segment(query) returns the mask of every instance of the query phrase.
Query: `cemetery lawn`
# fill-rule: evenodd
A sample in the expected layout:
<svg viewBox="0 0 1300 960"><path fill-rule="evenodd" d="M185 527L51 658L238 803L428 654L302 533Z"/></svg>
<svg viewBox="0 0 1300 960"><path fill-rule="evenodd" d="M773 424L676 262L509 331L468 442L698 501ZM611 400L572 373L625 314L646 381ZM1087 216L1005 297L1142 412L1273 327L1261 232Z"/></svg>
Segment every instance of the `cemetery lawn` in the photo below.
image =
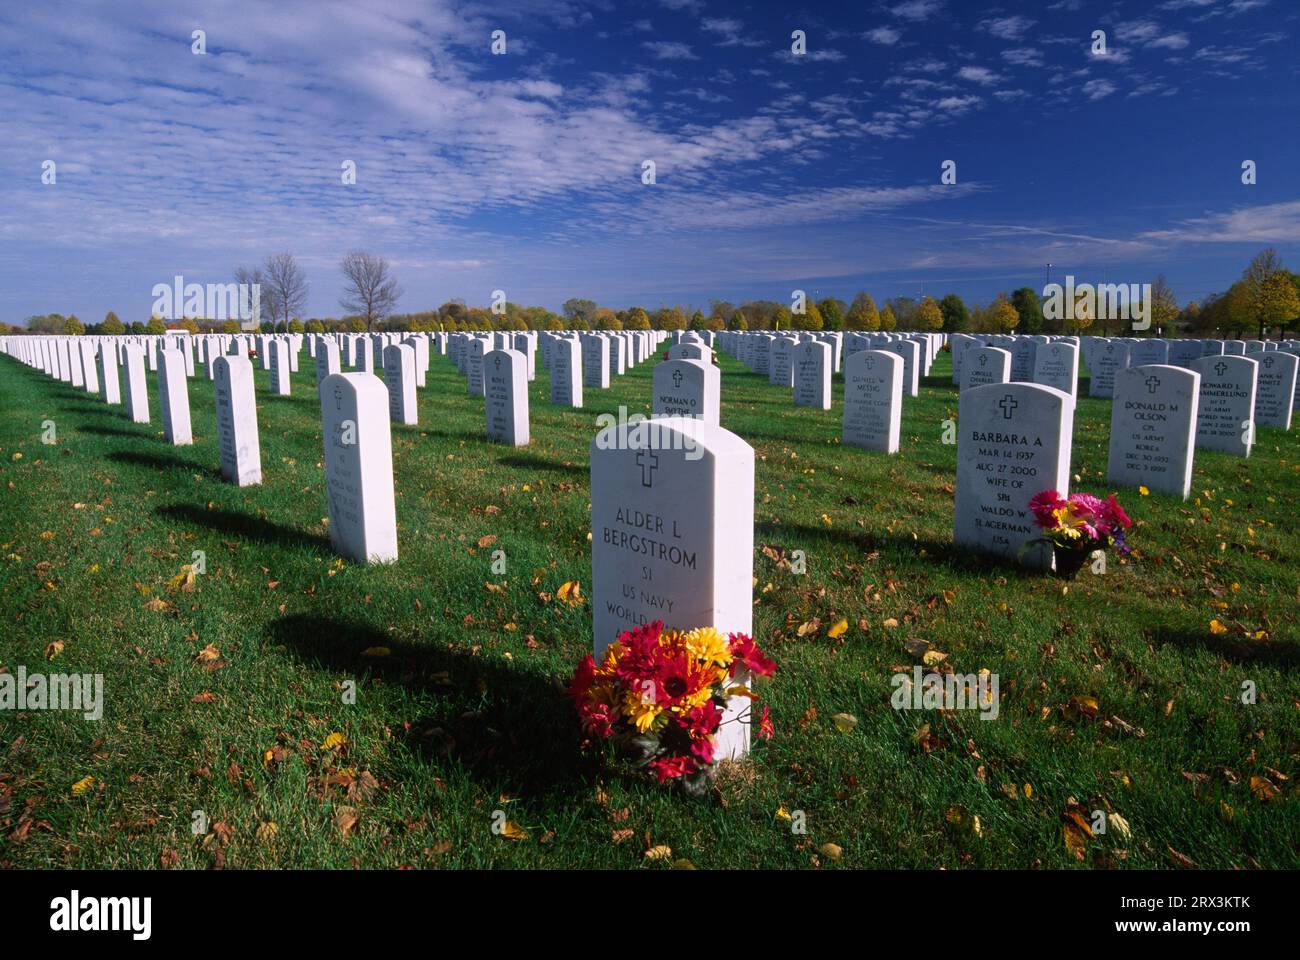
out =
<svg viewBox="0 0 1300 960"><path fill-rule="evenodd" d="M1190 501L1122 490L1136 555L1068 585L951 546L955 447L941 441L958 404L945 353L904 408L901 454L891 457L838 445L843 386L830 413L794 408L788 395L724 356L721 423L756 447L755 631L781 669L758 689L772 709L777 738L756 745L752 763L724 770L713 797L696 801L612 769L579 748L579 729L561 687L591 642L588 449L598 412L648 411L652 363L642 364L606 391L588 388L586 411L551 408L545 369L530 387L532 446L513 450L485 442L482 398L469 398L450 360L435 356L419 399L420 427L393 427L400 562L369 569L336 559L328 545L319 416L307 351L289 399L269 395L267 372L256 370L264 485L240 490L220 480L211 384L200 374L189 384L196 444L176 449L163 443L153 374L149 374L152 425L8 359L0 361L0 664L9 671L103 673L106 705L99 723L68 712L0 710L0 867L665 868L682 858L701 868L1251 868L1300 867L1300 434L1263 429L1248 461L1198 451ZM923 646L940 668L1000 676L1000 717L891 709L891 676L920 664ZM1085 372L1075 430L1072 488L1104 495L1110 401L1088 399ZM1105 835L1086 834L1094 809L1112 813ZM205 552L205 572L186 577L195 550ZM807 573L790 572L793 550L805 552ZM577 603L560 598L566 581L581 584ZM57 444L42 444L43 421L54 421ZM192 834L194 811L204 811L209 832ZM493 551L505 552L507 572L492 573ZM664 859L646 858L647 846L672 848Z"/></svg>

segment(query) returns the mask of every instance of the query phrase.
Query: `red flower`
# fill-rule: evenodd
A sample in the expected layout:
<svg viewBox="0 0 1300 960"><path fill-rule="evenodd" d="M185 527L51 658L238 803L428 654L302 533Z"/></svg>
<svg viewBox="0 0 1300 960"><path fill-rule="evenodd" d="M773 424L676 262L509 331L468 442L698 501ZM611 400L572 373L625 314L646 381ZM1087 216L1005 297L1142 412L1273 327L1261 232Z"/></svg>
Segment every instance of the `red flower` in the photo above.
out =
<svg viewBox="0 0 1300 960"><path fill-rule="evenodd" d="M1044 490L1034 496L1029 503L1030 510L1032 511L1039 526L1045 530L1055 530L1059 525L1059 520L1053 515L1053 511L1067 506L1067 502L1061 498L1057 490Z"/></svg>
<svg viewBox="0 0 1300 960"><path fill-rule="evenodd" d="M713 735L720 724L723 714L711 700L702 705L694 708L683 719L682 724L693 739L707 738Z"/></svg>
<svg viewBox="0 0 1300 960"><path fill-rule="evenodd" d="M671 779L696 772L696 763L690 756L664 756L651 761L650 766L657 774L659 783L662 784Z"/></svg>
<svg viewBox="0 0 1300 960"><path fill-rule="evenodd" d="M566 692L573 699L579 703L584 699L593 684L595 673L595 664L592 655L587 655L579 664Z"/></svg>
<svg viewBox="0 0 1300 960"><path fill-rule="evenodd" d="M1127 530L1131 525L1131 520L1118 502L1115 495L1112 493L1106 502L1106 506L1109 510L1112 523L1116 524Z"/></svg>
<svg viewBox="0 0 1300 960"><path fill-rule="evenodd" d="M743 634L733 633L728 635L734 659L730 668L730 673L733 678L740 669L744 668L759 676L769 676L776 670L776 664L761 651L751 637Z"/></svg>
<svg viewBox="0 0 1300 960"><path fill-rule="evenodd" d="M760 719L758 736L764 739L771 740L774 735L774 725L771 719L768 706L764 705Z"/></svg>
<svg viewBox="0 0 1300 960"><path fill-rule="evenodd" d="M691 745L691 752L694 758L702 765L706 766L712 763L714 759L714 755L715 743L712 737L702 739L694 740Z"/></svg>
<svg viewBox="0 0 1300 960"><path fill-rule="evenodd" d="M613 733L613 722L609 705L602 703L595 704L582 704L578 707L583 730L590 736L609 738Z"/></svg>
<svg viewBox="0 0 1300 960"><path fill-rule="evenodd" d="M660 649L659 642L663 626L662 621L656 621L622 633L617 642L627 650L620 658L616 671L618 678L626 682L652 678L658 666Z"/></svg>

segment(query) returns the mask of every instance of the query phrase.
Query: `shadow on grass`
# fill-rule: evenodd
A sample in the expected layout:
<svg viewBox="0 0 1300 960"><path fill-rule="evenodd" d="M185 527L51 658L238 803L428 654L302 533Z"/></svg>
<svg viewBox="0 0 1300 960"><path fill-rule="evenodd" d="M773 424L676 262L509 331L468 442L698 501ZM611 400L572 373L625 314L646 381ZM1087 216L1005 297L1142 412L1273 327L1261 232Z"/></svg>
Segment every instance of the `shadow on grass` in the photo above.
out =
<svg viewBox="0 0 1300 960"><path fill-rule="evenodd" d="M852 547L865 553L907 550L914 560L921 550L925 550L924 560L932 565L984 576L996 570L1009 579L1041 578L1047 574L1023 566L1009 559L975 550L946 541L921 539L902 542L896 537L877 535L864 530L847 530L790 523L775 524L767 521L755 523L755 537L778 543L792 536L830 542Z"/></svg>
<svg viewBox="0 0 1300 960"><path fill-rule="evenodd" d="M596 769L594 757L586 757L577 750L580 736L572 706L557 685L536 673L446 649L436 634L420 644L402 643L367 623L323 616L294 614L271 623L268 636L309 665L334 673L366 676L440 699L431 714L394 727L395 735L425 762L436 766L459 765L492 794L508 793L531 799L575 795L588 788ZM361 658L362 651L376 647L388 648L389 656Z"/></svg>
<svg viewBox="0 0 1300 960"><path fill-rule="evenodd" d="M328 538L249 514L236 511L219 509L210 510L200 507L181 504L173 504L157 507L154 514L168 519L204 527L219 533L241 537L266 543L330 551L330 544Z"/></svg>
<svg viewBox="0 0 1300 960"><path fill-rule="evenodd" d="M162 471L180 470L189 473L199 473L215 479L220 479L220 471L206 464L171 454L157 453L144 453L132 451L114 451L107 454L107 459L120 464L149 467ZM121 435L139 439L140 434L125 433Z"/></svg>
<svg viewBox="0 0 1300 960"><path fill-rule="evenodd" d="M521 453L512 453L497 459L497 463L502 466L511 467L528 470L540 470L568 474L579 477L587 477L589 468L587 466L563 463L546 459L535 454Z"/></svg>
<svg viewBox="0 0 1300 960"><path fill-rule="evenodd" d="M146 430L135 430L122 426L107 426L96 424L88 424L75 427L76 432L86 433L94 435L112 437L120 437L134 439L148 438L152 435ZM137 426L148 428L147 424Z"/></svg>
<svg viewBox="0 0 1300 960"><path fill-rule="evenodd" d="M1278 668L1294 668L1300 665L1300 643L1271 640L1252 640L1232 633L1215 635L1206 630L1192 630L1174 627L1158 626L1151 630L1149 635L1153 644L1166 645L1188 652L1204 651L1237 664L1251 666L1268 666Z"/></svg>

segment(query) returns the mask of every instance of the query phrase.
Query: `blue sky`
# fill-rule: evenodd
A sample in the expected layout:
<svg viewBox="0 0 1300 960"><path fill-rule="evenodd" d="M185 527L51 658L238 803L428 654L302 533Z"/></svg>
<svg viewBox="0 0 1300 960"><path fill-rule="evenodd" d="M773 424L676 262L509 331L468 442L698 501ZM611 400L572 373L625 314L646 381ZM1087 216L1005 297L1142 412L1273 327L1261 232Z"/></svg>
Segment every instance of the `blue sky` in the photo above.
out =
<svg viewBox="0 0 1300 960"><path fill-rule="evenodd" d="M574 295L615 307L788 297L794 288L847 299L864 287L878 298L955 291L975 301L1052 275L1142 283L1163 271L1181 302L1227 287L1255 251L1272 244L1292 270L1300 267L1300 89L1295 58L1300 7L1291 0L1171 0L1142 3L1063 0L985 6L951 0L905 0L812 6L679 0L627 4L513 0L507 3L379 2L51 2L0 6L0 320L55 310L98 322L111 307L126 320L147 319L155 282L228 282L234 267L285 249L297 254L311 285L308 315L339 316L339 258L351 248L386 254L406 291L399 310L431 309L451 297L485 305L498 287L513 301L554 307ZM1106 31L1107 56L1091 54L1092 31ZM1244 159L1257 162L1257 185L1240 183ZM957 162L957 184L939 183L944 160ZM793 30L806 32L807 54L790 54ZM491 55L490 35L505 30L507 54ZM193 30L206 31L207 55L191 53ZM342 161L357 163L357 184L341 184ZM642 161L656 162L657 184L641 184ZM57 163L57 184L41 184L43 161Z"/></svg>

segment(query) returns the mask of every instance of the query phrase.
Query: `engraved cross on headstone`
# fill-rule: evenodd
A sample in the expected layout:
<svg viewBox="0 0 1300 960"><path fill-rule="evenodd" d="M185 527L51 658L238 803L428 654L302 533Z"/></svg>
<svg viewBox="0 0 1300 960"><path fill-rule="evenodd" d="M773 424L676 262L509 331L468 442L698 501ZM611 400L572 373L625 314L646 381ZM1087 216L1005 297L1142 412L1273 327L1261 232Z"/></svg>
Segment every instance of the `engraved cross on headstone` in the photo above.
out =
<svg viewBox="0 0 1300 960"><path fill-rule="evenodd" d="M1012 419L1013 411L1019 406L1018 402L1012 395L1007 394L999 404L1003 411L1004 415L1004 419Z"/></svg>
<svg viewBox="0 0 1300 960"><path fill-rule="evenodd" d="M1148 388L1149 393L1154 394L1159 386L1161 382L1155 375L1151 375L1145 382Z"/></svg>
<svg viewBox="0 0 1300 960"><path fill-rule="evenodd" d="M1227 364L1221 361L1215 365L1215 370L1217 375L1223 376L1227 368Z"/></svg>
<svg viewBox="0 0 1300 960"><path fill-rule="evenodd" d="M642 485L646 487L652 487L653 473L657 468L658 462L658 457L652 452L648 450L642 450L637 454L636 459L637 464L642 467Z"/></svg>

